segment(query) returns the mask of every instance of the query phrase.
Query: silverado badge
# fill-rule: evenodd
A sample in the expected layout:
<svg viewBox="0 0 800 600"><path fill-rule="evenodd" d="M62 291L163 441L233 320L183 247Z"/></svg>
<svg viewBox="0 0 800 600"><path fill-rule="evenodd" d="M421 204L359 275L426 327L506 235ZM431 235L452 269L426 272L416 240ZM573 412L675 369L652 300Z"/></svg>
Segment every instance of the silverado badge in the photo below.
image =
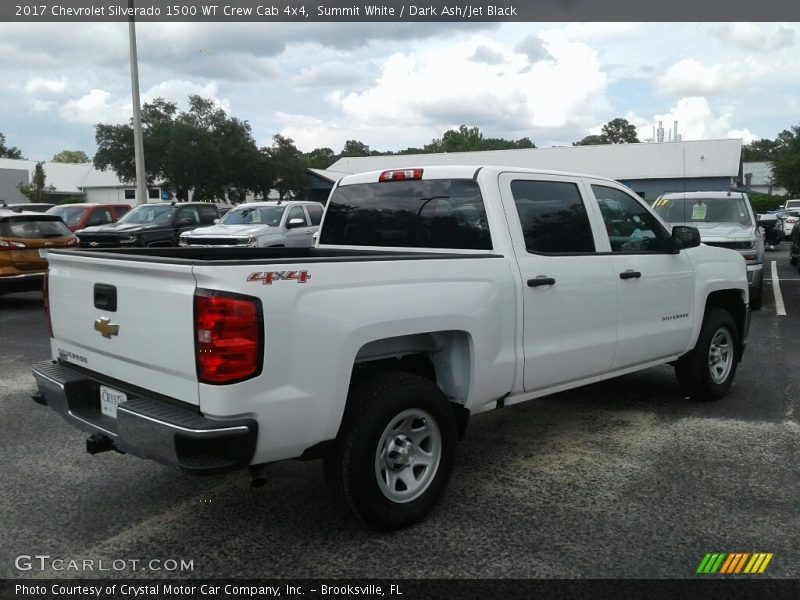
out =
<svg viewBox="0 0 800 600"><path fill-rule="evenodd" d="M118 335L119 329L119 325L111 323L107 317L102 317L94 321L94 330L99 332L105 337L110 339L112 335L113 336Z"/></svg>

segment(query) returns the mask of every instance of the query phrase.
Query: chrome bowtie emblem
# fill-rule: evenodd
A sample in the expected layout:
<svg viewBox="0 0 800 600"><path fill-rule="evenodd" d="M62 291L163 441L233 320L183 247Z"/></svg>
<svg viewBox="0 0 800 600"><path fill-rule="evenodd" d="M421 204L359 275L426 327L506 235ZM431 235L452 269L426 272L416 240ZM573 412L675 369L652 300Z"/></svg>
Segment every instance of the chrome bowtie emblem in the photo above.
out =
<svg viewBox="0 0 800 600"><path fill-rule="evenodd" d="M118 335L119 329L119 325L111 323L107 317L103 317L98 319L94 323L94 330L100 332L104 337L109 338Z"/></svg>

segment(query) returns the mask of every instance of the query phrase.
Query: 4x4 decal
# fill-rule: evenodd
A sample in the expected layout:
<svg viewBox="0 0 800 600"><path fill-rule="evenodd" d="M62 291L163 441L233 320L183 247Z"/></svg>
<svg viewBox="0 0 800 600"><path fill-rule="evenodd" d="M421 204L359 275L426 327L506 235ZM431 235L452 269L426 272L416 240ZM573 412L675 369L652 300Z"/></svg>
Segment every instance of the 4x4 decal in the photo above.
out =
<svg viewBox="0 0 800 600"><path fill-rule="evenodd" d="M311 277L307 271L303 270L304 271L290 271L268 272L252 272L247 278L247 282L260 281L265 285L271 285L275 281L296 281L299 283L306 283Z"/></svg>

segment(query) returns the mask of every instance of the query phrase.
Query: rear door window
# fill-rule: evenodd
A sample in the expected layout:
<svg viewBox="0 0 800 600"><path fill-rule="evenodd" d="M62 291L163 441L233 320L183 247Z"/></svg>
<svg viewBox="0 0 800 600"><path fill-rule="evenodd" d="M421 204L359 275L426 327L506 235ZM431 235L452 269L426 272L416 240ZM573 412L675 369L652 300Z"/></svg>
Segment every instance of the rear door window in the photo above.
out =
<svg viewBox="0 0 800 600"><path fill-rule="evenodd" d="M527 251L531 253L558 254L581 253L595 253L595 245L586 208L577 185L571 182L520 180L511 181L511 189L524 237Z"/></svg>
<svg viewBox="0 0 800 600"><path fill-rule="evenodd" d="M454 249L489 250L492 245L484 204L478 184L473 179L432 179L428 180L394 181L339 186L333 194L329 202L320 239L320 244L390 247L444 248Z"/></svg>
<svg viewBox="0 0 800 600"><path fill-rule="evenodd" d="M321 221L323 213L323 209L322 206L316 205L306 205L306 209L310 218L312 226L315 226L319 225Z"/></svg>
<svg viewBox="0 0 800 600"><path fill-rule="evenodd" d="M40 219L35 220L28 217L23 217L19 219L10 219L4 222L0 223L0 234L4 237L35 239L43 238L60 237L72 235L71 231L67 227L59 218L53 218L48 220Z"/></svg>

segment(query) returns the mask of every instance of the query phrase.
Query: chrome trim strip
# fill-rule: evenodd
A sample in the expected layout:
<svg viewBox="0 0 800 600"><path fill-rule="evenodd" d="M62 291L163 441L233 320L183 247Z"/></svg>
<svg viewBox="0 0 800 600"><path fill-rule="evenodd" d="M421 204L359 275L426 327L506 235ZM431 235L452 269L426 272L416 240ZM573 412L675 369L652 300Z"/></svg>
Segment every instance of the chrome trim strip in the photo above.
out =
<svg viewBox="0 0 800 600"><path fill-rule="evenodd" d="M190 429L159 420L125 408L120 404L117 409L118 413L121 410L134 417L141 418L169 428L182 431L189 433L195 433L199 434L210 433L215 433L241 430L249 432L249 428L243 425L230 427L226 427L214 429Z"/></svg>

